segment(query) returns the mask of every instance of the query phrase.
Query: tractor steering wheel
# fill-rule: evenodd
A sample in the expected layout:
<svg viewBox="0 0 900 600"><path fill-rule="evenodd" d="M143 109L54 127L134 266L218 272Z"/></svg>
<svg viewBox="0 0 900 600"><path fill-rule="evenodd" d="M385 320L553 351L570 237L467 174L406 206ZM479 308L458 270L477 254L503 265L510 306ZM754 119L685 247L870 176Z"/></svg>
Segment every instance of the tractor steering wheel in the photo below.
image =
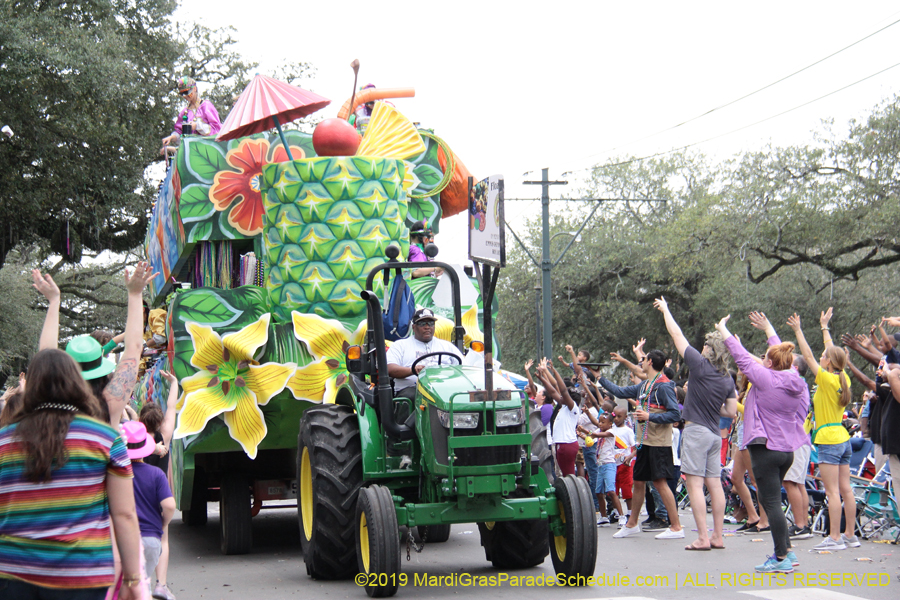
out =
<svg viewBox="0 0 900 600"><path fill-rule="evenodd" d="M427 353L417 358L412 364L410 368L416 376L419 374L415 372L418 364L425 359L430 357L444 355L453 358L457 360L459 365L463 364L462 363L462 359L456 354L451 352L443 351L433 352ZM442 364L441 363L439 358L439 360L438 365Z"/></svg>

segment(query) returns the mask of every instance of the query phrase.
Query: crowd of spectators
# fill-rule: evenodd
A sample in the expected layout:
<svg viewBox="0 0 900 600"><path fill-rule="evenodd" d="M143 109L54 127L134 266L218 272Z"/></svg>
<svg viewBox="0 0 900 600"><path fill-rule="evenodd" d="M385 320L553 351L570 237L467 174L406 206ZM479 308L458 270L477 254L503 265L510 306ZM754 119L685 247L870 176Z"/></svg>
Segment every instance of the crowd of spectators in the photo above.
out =
<svg viewBox="0 0 900 600"><path fill-rule="evenodd" d="M835 344L830 333L831 308L821 313L822 349L817 358L806 339L797 313L785 320L796 342L782 342L765 313L754 311L748 316L751 326L766 333L767 347L750 351L727 329L728 315L704 336L702 349L691 346L662 297L653 304L662 314L680 369L674 372L670 355L660 349L645 351L643 338L632 348L635 362L614 351L609 356L626 370L630 385L617 385L590 362L590 352L566 346L570 359L540 359L532 377L533 360L526 362L527 392L534 400L553 452L555 476L576 475L587 478L595 496L598 527L608 527L617 519L616 540L654 531L656 539L684 539L675 492L685 490L697 528L697 538L684 548L689 551L725 550L724 524L737 524L734 534L771 533L774 552L754 568L760 572L790 572L800 563L791 542L812 537L807 481L824 487L828 517L824 538L811 551L832 552L861 545L855 529L857 506L851 486L850 460L852 435L869 437L875 445L875 472L890 470L895 491L900 485L900 333L888 335L883 327L900 327L900 318L885 318L865 335L842 335L842 347ZM873 367L873 378L849 359L852 351ZM733 513L726 518L725 481L730 481ZM793 522L789 527L782 505L782 489L788 498ZM851 375L865 390L854 403Z"/></svg>

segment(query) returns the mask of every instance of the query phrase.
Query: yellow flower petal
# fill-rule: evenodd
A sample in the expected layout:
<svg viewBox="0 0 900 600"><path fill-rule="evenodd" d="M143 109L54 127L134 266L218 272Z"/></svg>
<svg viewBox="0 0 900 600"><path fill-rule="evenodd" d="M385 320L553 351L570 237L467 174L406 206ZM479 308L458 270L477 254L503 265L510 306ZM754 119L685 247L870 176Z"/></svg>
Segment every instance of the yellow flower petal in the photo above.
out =
<svg viewBox="0 0 900 600"><path fill-rule="evenodd" d="M367 320L363 319L357 328L351 336L350 345L364 345L366 340L367 326Z"/></svg>
<svg viewBox="0 0 900 600"><path fill-rule="evenodd" d="M344 348L349 337L348 333L339 321L323 318L314 314L302 314L293 310L292 315L295 337L307 346L316 359L327 358L340 358L344 356Z"/></svg>
<svg viewBox="0 0 900 600"><path fill-rule="evenodd" d="M284 389L288 381L296 369L296 365L290 363L285 365L277 363L267 363L260 366L250 366L249 372L243 376L247 386L256 394L258 404L266 405L272 397Z"/></svg>
<svg viewBox="0 0 900 600"><path fill-rule="evenodd" d="M208 366L214 365L219 367L223 362L223 348L222 341L217 334L213 331L211 327L192 322L187 324L187 328L193 342L194 352L190 361L193 366L202 370L206 370Z"/></svg>
<svg viewBox="0 0 900 600"><path fill-rule="evenodd" d="M468 345L474 340L484 342L484 334L480 331L477 318L478 314L477 305L474 305L462 315L462 323L466 331L465 340L465 344Z"/></svg>
<svg viewBox="0 0 900 600"><path fill-rule="evenodd" d="M245 387L234 387L231 393L237 400L234 410L224 414L225 423L228 427L231 437L241 445L248 456L252 459L256 458L259 443L265 438L267 431L264 416L257 404L257 399L253 391Z"/></svg>
<svg viewBox="0 0 900 600"><path fill-rule="evenodd" d="M208 387L186 394L183 410L178 414L178 426L175 432L175 438L179 438L202 431L210 419L226 411L233 409L236 396L233 392L227 396L222 391L219 385L212 387ZM237 386L232 386L233 391Z"/></svg>
<svg viewBox="0 0 900 600"><path fill-rule="evenodd" d="M270 313L266 313L261 316L259 320L245 327L239 331L223 336L222 341L231 354L232 360L240 361L247 360L252 360L254 355L258 348L266 344L268 337L268 329L271 316Z"/></svg>
<svg viewBox="0 0 900 600"><path fill-rule="evenodd" d="M437 316L437 320L435 324L435 329L434 336L445 341L452 342L452 337L454 328L454 324L452 320L443 317Z"/></svg>
<svg viewBox="0 0 900 600"><path fill-rule="evenodd" d="M325 359L315 363L311 363L297 369L292 377L288 380L287 386L296 399L318 402L322 402L326 397L331 396L333 402L334 390L334 381L338 371L328 366Z"/></svg>
<svg viewBox="0 0 900 600"><path fill-rule="evenodd" d="M182 380L181 384L182 392L176 404L176 410L181 410L184 404L185 398L190 393L207 387L210 380L215 376L205 369L202 369L193 375Z"/></svg>

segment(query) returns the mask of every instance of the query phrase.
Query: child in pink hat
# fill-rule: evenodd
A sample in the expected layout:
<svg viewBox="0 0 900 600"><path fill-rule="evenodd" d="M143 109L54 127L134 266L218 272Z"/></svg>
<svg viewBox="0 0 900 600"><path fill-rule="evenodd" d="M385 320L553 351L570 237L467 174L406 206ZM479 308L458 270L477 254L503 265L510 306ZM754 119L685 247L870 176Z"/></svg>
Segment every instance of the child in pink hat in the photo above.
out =
<svg viewBox="0 0 900 600"><path fill-rule="evenodd" d="M176 508L174 499L165 474L158 468L144 463L143 459L153 453L156 447L154 437L148 433L144 424L138 421L129 421L121 425L134 475L134 496L146 562L145 568L148 582L152 581L152 577L160 557L162 536L173 516Z"/></svg>

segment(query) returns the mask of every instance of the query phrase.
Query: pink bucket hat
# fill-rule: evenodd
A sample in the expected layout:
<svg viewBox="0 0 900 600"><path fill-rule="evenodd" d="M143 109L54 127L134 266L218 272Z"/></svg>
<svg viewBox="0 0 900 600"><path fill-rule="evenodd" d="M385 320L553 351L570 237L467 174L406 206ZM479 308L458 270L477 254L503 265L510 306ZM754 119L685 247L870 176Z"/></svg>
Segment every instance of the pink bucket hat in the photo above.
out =
<svg viewBox="0 0 900 600"><path fill-rule="evenodd" d="M157 446L153 436L147 433L145 425L138 421L127 421L122 425L122 429L127 447L127 453L130 459L141 459L152 454Z"/></svg>

